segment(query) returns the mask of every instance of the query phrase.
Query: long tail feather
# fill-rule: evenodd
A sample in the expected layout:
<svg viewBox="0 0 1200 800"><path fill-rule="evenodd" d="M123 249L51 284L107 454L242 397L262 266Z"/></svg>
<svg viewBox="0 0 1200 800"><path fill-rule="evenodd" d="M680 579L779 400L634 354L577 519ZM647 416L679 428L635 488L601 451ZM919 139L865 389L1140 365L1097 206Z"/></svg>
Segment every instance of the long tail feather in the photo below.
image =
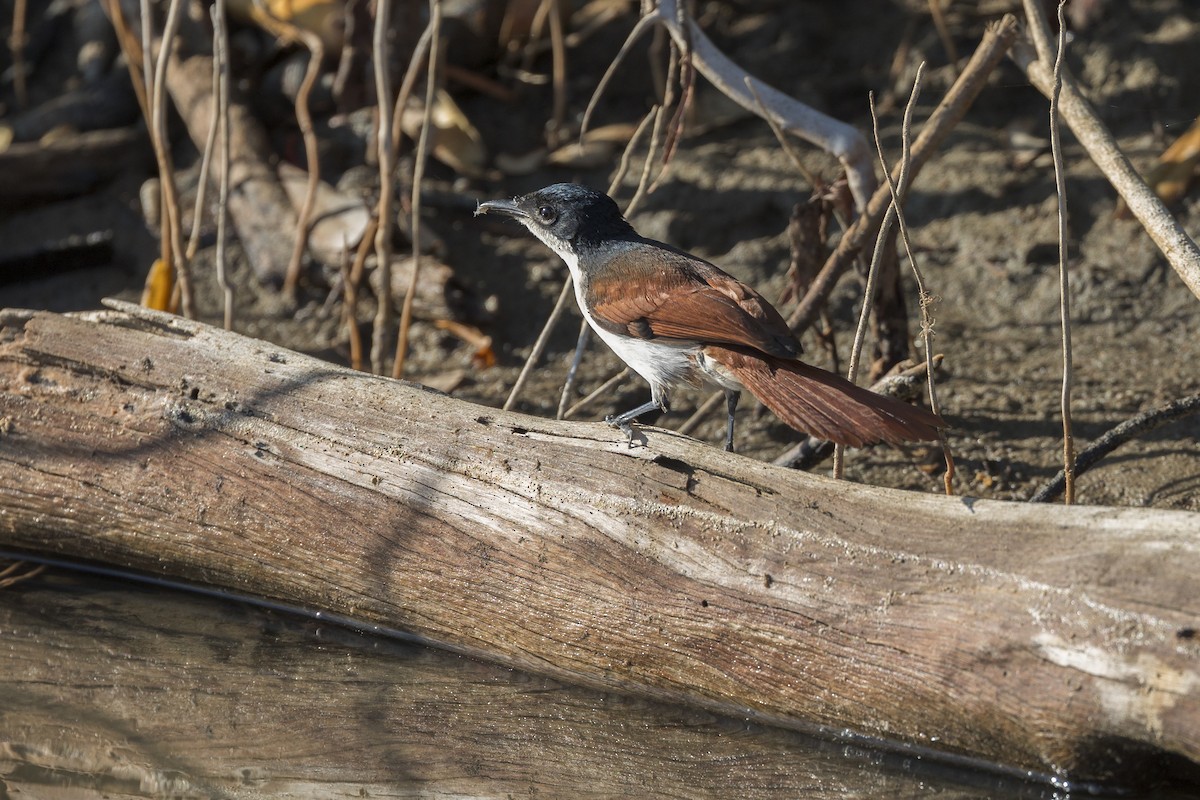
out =
<svg viewBox="0 0 1200 800"><path fill-rule="evenodd" d="M894 444L906 441L937 439L939 430L947 424L932 412L862 388L835 374L797 360L781 359L731 348L709 345L704 352L706 357L722 366L786 424L797 430L844 445L857 447L881 441Z"/></svg>

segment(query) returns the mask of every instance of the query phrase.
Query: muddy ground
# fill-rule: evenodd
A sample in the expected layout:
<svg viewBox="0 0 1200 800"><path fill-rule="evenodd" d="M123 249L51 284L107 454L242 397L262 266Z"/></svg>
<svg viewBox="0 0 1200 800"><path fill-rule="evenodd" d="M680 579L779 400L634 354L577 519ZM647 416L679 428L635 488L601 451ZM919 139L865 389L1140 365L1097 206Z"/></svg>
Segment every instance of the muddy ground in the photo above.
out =
<svg viewBox="0 0 1200 800"><path fill-rule="evenodd" d="M1056 195L1048 149L1047 103L1006 60L961 124L918 178L906 210L917 258L934 295L937 351L946 357L937 382L963 495L1025 500L1058 469L1061 457ZM1079 447L1131 415L1196 391L1200 345L1200 306L1134 221L1115 218L1116 196L1069 133L1064 138L1068 180L1075 381L1073 411ZM844 3L761 1L697 3L697 16L715 41L751 72L783 90L869 133L868 91L883 102L884 145L893 159L898 148L900 108L918 61L928 62L916 123L918 127L954 78L925 1ZM471 216L475 200L508 196L569 179L605 188L620 154L596 168L542 167L528 175L464 178L443 164L430 164L425 224L439 235L458 283L473 300L462 318L492 336L499 364L485 370L473 363L474 349L422 319L416 326L409 379L439 382L456 376L455 396L491 406L501 405L561 287L566 268L514 225ZM707 110L678 148L668 174L631 219L640 232L695 252L777 298L789 260L788 219L811 190L763 122L744 115L730 119L703 82L697 98ZM1072 32L1070 66L1136 166L1147 170L1169 142L1188 128L1200 108L1200 15L1192 0L1090 3L1092 15ZM157 246L138 208L138 190L152 167L143 161L85 196L4 209L0 243L17 236L53 238L63 225L113 229L113 256L109 262L44 278L23 274L0 285L0 305L58 309L94 309L104 295L136 300ZM1170 424L1116 452L1078 482L1079 502L1200 510L1200 416ZM348 360L347 337L318 271L311 272L296 310L282 302L275 288L258 285L235 245L236 330L344 363ZM517 90L519 102L506 102L450 84L491 154L523 155L540 146L551 105L549 87L518 84L488 61L473 68ZM853 481L925 491L941 491L940 457L923 448L876 448L849 453L846 476ZM575 121L636 17L630 11L569 51L569 119ZM636 47L597 111L596 124L637 121L655 99L650 46ZM559 328L517 407L535 415L553 415L580 324L574 312ZM751 458L772 459L799 437L748 398L740 414L739 449ZM1019 2L950 3L948 22L954 44L964 58L976 46L986 25ZM829 304L844 364L857 314L860 284L849 275ZM221 303L212 270L212 225L206 223L206 246L196 263L201 316L220 325ZM640 403L649 396L642 381L632 378L580 416L593 420ZM579 391L588 392L621 367L615 356L597 342L581 366ZM172 127L186 200L194 191L197 156L180 124ZM53 96L70 59L57 58L34 70L32 96ZM1200 193L1193 191L1172 209L1190 233L1200 232ZM659 425L676 426L708 393L685 391ZM837 176L835 160L802 144L805 166L828 180ZM301 154L285 116L270 121L284 157ZM716 413L695 434L717 444L724 428ZM828 366L828 353L808 334L802 339L813 361ZM917 331L914 284L904 264L912 330ZM368 297L358 314L368 338L374 302ZM533 60L534 72L549 73L549 55ZM617 199L628 201L635 179L629 179ZM493 314L478 311L490 297Z"/></svg>

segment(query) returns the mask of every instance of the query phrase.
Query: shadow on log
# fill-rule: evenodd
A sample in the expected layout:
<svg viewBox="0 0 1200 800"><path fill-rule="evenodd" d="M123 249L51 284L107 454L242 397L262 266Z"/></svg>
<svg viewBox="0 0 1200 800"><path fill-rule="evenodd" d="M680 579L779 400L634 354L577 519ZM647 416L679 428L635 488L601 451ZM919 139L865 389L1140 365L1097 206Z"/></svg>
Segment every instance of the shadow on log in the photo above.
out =
<svg viewBox="0 0 1200 800"><path fill-rule="evenodd" d="M97 562L380 623L449 649L575 683L673 701L795 728L878 737L913 752L1085 782L1132 783L1150 776L1196 779L1200 748L1200 516L1160 510L1038 506L922 495L834 482L727 454L670 432L647 429L647 447L629 449L622 434L602 425L538 419L476 406L402 383L353 372L251 339L124 304L84 317L9 311L0 318L0 549Z"/></svg>

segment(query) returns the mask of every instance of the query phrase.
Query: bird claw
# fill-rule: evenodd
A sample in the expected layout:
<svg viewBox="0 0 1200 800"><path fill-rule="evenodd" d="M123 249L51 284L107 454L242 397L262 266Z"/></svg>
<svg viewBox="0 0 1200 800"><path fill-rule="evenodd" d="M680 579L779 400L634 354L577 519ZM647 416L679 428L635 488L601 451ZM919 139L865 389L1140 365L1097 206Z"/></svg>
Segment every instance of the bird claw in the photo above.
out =
<svg viewBox="0 0 1200 800"><path fill-rule="evenodd" d="M644 436L636 432L631 421L627 420L622 420L619 416L613 415L609 415L605 417L605 421L608 425L617 429L626 435L629 448L634 448L634 438L636 433L640 440L639 444L645 446L647 442Z"/></svg>

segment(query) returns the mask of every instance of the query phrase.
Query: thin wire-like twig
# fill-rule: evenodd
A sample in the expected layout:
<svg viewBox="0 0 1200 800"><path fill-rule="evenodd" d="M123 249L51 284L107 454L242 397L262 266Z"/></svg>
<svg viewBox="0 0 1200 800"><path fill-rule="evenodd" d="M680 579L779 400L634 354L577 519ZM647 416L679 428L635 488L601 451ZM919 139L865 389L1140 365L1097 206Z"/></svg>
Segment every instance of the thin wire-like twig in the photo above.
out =
<svg viewBox="0 0 1200 800"><path fill-rule="evenodd" d="M591 330L589 323L584 319L580 326L577 342L573 357L564 382L556 415L556 419L563 419L566 411L569 400L575 384L577 373L590 338Z"/></svg>
<svg viewBox="0 0 1200 800"><path fill-rule="evenodd" d="M220 119L220 130L221 154L218 187L217 231L216 252L216 275L223 294L224 324L225 330L232 330L233 320L233 286L229 279L227 270L228 216L228 200L230 188L231 160L231 130L229 109L230 99L230 71L228 25L226 17L226 0L216 0L213 7L215 52L215 60L218 66L217 103L216 111Z"/></svg>
<svg viewBox="0 0 1200 800"><path fill-rule="evenodd" d="M411 224L413 261L411 274L402 307L398 339L392 372L394 378L402 377L408 352L413 307L421 269L421 255L420 236L421 188L431 142L432 115L438 86L438 61L440 57L440 30L442 14L441 0L430 0L431 19L429 25L431 31L424 112L414 162L411 202Z"/></svg>
<svg viewBox="0 0 1200 800"><path fill-rule="evenodd" d="M27 84L27 70L25 60L25 49L28 38L26 32L27 10L27 0L15 0L13 8L12 27L9 39L9 44L12 63L12 75L14 91L18 108L23 109L28 105Z"/></svg>
<svg viewBox="0 0 1200 800"><path fill-rule="evenodd" d="M888 188L892 195L901 239L917 285L921 320L921 331L925 356L925 371L931 410L940 416L940 405L936 391L933 347L932 342L934 324L930 309L936 298L927 290L923 275L913 252L905 218L897 187L883 153L876 108L872 101L870 108L877 154ZM954 460L944 433L939 430L938 434L946 465L944 484L947 495L953 495ZM911 124L906 114L905 123L902 129L902 145L901 158L908 158L911 152ZM925 65L923 61L918 67L915 81L919 84Z"/></svg>
<svg viewBox="0 0 1200 800"><path fill-rule="evenodd" d="M1083 148L1125 202L1128 209L1137 219L1171 266L1195 296L1200 297L1200 248L1162 201L1133 167L1093 108L1068 74L1063 76L1058 111ZM1012 48L1012 59L1024 71L1030 83L1047 97L1052 93L1054 84L1053 69L1054 55L1049 44L1050 32L1037 0L1026 0L1025 4L1028 26L1037 49L1019 42Z"/></svg>
<svg viewBox="0 0 1200 800"><path fill-rule="evenodd" d="M655 22L655 18L644 16L639 19L616 55L612 60L597 85L585 109L581 122L579 137L581 144L588 129L592 115L600 99L620 64L636 42Z"/></svg>
<svg viewBox="0 0 1200 800"><path fill-rule="evenodd" d="M573 289L572 277L568 274L554 306L536 341L530 354L526 361L503 406L503 410L510 410L515 403L528 378L543 352L553 330L566 308Z"/></svg>
<svg viewBox="0 0 1200 800"><path fill-rule="evenodd" d="M1078 454L1073 463L1071 471L1077 478L1096 465L1099 461L1122 445L1140 436L1181 418L1200 412L1200 394L1193 394L1160 407L1143 412L1121 423L1108 431ZM1030 502L1051 502L1064 491L1066 483L1066 469L1061 471L1030 498Z"/></svg>
<svg viewBox="0 0 1200 800"><path fill-rule="evenodd" d="M1074 448L1071 417L1072 361L1069 280L1067 261L1067 218L1065 177L1058 112L1062 83L1063 64L1066 47L1066 29L1064 15L1066 0L1060 0L1058 7L1059 32L1054 70L1054 82L1050 100L1049 120L1057 198L1059 249L1060 317L1063 367L1061 397L1061 408L1063 432L1063 458L1065 482L1064 503L1069 506L1074 503L1075 493L1074 476Z"/></svg>
<svg viewBox="0 0 1200 800"><path fill-rule="evenodd" d="M562 15L561 0L545 0L550 3L549 14L549 23L552 59L552 76L553 102L552 119L548 132L548 143L551 148L558 147L565 123L567 100L567 75L565 35Z"/></svg>
<svg viewBox="0 0 1200 800"><path fill-rule="evenodd" d="M911 149L901 157L895 192L889 204L877 236L863 293L860 315L849 359L847 377L853 384L856 380L871 309L873 305L878 273L885 249L884 244L891 235L899 213L899 199L907 193L911 168ZM902 129L910 129L912 113L921 88L922 70L918 69L903 117ZM834 451L833 476L839 479L843 476L844 460L844 447L840 445ZM874 93L869 94L869 106L874 110Z"/></svg>
<svg viewBox="0 0 1200 800"><path fill-rule="evenodd" d="M292 34L304 44L309 52L309 60L294 105L297 122L305 149L308 177L305 196L298 215L297 229L283 285L284 296L294 303L309 235L311 219L320 182L318 143L309 104L310 95L319 76L324 58L324 46L319 36L289 24Z"/></svg>
<svg viewBox="0 0 1200 800"><path fill-rule="evenodd" d="M167 222L167 230L164 237L169 243L172 257L163 261L174 264L180 294L181 310L185 317L193 320L196 316L189 266L182 236L182 224L173 164L169 148L166 116L166 74L174 41L180 25L183 3L179 0L172 0L169 4L158 56L153 69L153 77L147 80L151 101L152 117L150 123L151 138L160 174L164 218ZM147 7L143 11L143 34L147 74L152 56L149 40L149 11ZM149 5L143 0L144 7Z"/></svg>
<svg viewBox="0 0 1200 800"><path fill-rule="evenodd" d="M375 236L376 266L379 277L379 284L370 358L373 374L383 374L385 345L391 326L392 309L391 280L392 203L395 150L393 146L393 114L389 59L390 2L377 2L375 6L376 19L373 34L373 63L378 111L378 130L376 142L380 189L376 216L377 228Z"/></svg>
<svg viewBox="0 0 1200 800"><path fill-rule="evenodd" d="M212 104L212 110L201 161L193 210L192 225L186 249L187 258L190 263L198 252L205 203L207 196L208 180L215 151L220 119L219 104L219 89L221 62L217 55L219 45L217 41L219 34L216 22L217 7L222 3L218 0L209 11L214 24L213 41Z"/></svg>
<svg viewBox="0 0 1200 800"><path fill-rule="evenodd" d="M607 393L633 373L627 366L614 375L569 408L562 414L561 419L569 419L580 410L599 397Z"/></svg>
<svg viewBox="0 0 1200 800"><path fill-rule="evenodd" d="M913 145L910 159L913 175L917 174L962 117L986 84L988 78L1018 36L1019 26L1014 16L1007 15L997 24L990 27L961 74L926 121ZM891 194L887 186L881 186L870 198L865 210L840 239L837 246L810 285L804 297L787 318L788 325L797 333L803 332L814 322L842 275L858 256L872 234L876 232L891 202ZM902 201L905 189L900 187Z"/></svg>

